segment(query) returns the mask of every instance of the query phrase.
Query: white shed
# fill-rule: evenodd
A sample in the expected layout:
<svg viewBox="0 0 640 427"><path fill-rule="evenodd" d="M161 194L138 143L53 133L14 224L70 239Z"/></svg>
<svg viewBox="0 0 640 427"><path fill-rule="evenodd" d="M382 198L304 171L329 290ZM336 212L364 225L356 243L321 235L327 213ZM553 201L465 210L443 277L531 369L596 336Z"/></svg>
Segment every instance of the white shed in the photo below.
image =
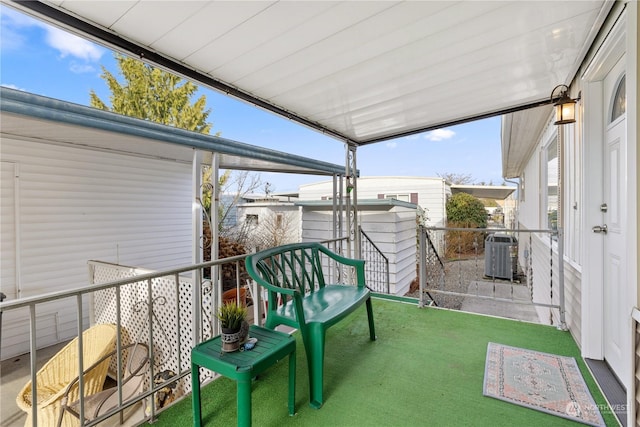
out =
<svg viewBox="0 0 640 427"><path fill-rule="evenodd" d="M357 178L357 193L359 204L364 200L375 199L393 199L418 205L424 210L428 219L426 225L431 226L442 227L446 226L446 200L451 194L450 185L443 179L439 177L383 176L372 176ZM299 189L299 200L329 200L332 196L332 181L321 182L301 185Z"/></svg>
<svg viewBox="0 0 640 427"><path fill-rule="evenodd" d="M410 284L416 277L416 268L417 228L416 224L417 206L411 203L390 199L358 200L358 224L371 240L389 260L389 272L390 294L397 295L405 295L409 290ZM298 203L302 208L302 242L313 242L332 239L333 221L332 203L328 201L302 201Z"/></svg>

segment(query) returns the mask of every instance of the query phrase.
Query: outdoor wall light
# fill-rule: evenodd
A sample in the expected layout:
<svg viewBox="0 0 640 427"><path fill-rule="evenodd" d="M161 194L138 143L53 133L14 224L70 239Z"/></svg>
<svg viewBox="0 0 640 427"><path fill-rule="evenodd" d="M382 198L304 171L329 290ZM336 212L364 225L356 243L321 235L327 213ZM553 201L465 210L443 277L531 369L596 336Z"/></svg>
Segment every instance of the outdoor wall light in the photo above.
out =
<svg viewBox="0 0 640 427"><path fill-rule="evenodd" d="M550 98L552 102L555 100L554 105L556 112L556 120L553 125L567 124L576 122L575 115L575 106L580 97L576 99L571 99L568 95L568 86L562 84L557 86L552 90ZM554 94L558 88L561 88L559 97L554 99Z"/></svg>

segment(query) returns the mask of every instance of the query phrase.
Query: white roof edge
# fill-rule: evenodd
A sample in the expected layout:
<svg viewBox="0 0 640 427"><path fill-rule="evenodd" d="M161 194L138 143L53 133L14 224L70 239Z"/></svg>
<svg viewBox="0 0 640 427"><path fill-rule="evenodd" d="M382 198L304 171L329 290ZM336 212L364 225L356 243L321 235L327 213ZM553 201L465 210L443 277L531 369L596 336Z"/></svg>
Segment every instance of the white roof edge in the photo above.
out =
<svg viewBox="0 0 640 427"><path fill-rule="evenodd" d="M4 87L0 87L0 112L47 120L111 132L209 151L216 152L226 155L242 157L272 164L277 172L277 165L288 165L282 172L301 173L309 173L316 172L321 175L344 174L344 166L269 149L207 134L203 134L126 116L82 105ZM296 172L295 168L299 168L300 172Z"/></svg>
<svg viewBox="0 0 640 427"><path fill-rule="evenodd" d="M520 177L528 159L537 145L541 134L545 128L553 111L553 105L543 106L517 112L502 117L501 140L502 162L502 170L503 178L507 179Z"/></svg>

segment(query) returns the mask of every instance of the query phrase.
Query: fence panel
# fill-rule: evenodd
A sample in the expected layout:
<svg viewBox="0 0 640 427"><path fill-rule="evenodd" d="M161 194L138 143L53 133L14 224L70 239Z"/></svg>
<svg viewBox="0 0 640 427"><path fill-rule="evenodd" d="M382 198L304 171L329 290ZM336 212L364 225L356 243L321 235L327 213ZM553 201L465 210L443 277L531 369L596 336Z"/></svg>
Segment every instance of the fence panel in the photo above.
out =
<svg viewBox="0 0 640 427"><path fill-rule="evenodd" d="M540 321L546 309L549 314L542 322L565 328L564 285L561 239L557 238L562 230L534 230L443 228L420 227L419 281L421 305L434 304L447 308L513 317L510 312L524 320ZM515 308L514 305L529 306Z"/></svg>

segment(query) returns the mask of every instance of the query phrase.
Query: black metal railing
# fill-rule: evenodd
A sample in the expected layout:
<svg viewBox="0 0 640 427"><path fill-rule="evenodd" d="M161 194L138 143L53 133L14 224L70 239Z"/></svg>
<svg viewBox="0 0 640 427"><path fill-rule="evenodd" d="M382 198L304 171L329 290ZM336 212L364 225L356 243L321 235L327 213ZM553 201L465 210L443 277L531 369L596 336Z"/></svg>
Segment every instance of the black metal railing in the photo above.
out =
<svg viewBox="0 0 640 427"><path fill-rule="evenodd" d="M389 294L390 290L389 260L379 248L364 231L360 227L360 242L361 246L360 253L362 257L366 261L365 266L365 273L367 286L374 292Z"/></svg>

